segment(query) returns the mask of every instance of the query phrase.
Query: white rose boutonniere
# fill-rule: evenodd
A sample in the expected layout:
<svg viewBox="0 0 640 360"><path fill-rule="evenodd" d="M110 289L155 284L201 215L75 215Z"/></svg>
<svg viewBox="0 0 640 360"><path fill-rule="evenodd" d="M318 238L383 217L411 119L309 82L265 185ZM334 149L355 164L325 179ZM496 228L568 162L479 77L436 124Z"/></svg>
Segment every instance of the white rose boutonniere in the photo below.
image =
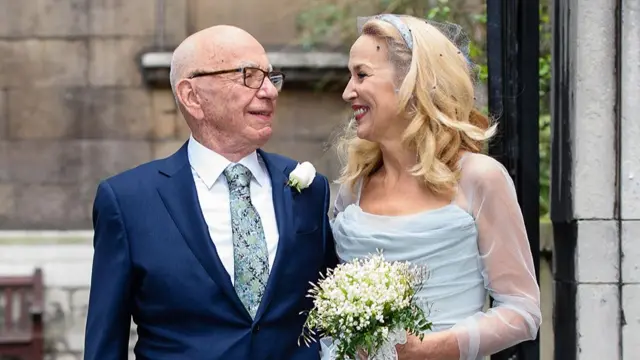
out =
<svg viewBox="0 0 640 360"><path fill-rule="evenodd" d="M299 192L304 189L311 185L316 175L316 169L311 163L307 162L303 162L302 164L298 164L294 170L290 173L289 178L288 185L295 189Z"/></svg>

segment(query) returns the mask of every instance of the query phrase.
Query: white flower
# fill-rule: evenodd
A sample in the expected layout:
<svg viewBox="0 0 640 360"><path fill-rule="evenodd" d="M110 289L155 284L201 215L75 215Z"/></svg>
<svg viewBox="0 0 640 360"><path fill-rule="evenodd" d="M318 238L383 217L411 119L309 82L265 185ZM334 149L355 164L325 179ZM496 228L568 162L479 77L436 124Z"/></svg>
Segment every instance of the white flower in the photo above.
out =
<svg viewBox="0 0 640 360"><path fill-rule="evenodd" d="M303 162L302 164L298 164L294 170L290 173L288 185L294 188L299 192L304 189L311 185L316 175L316 169L311 163L307 162Z"/></svg>

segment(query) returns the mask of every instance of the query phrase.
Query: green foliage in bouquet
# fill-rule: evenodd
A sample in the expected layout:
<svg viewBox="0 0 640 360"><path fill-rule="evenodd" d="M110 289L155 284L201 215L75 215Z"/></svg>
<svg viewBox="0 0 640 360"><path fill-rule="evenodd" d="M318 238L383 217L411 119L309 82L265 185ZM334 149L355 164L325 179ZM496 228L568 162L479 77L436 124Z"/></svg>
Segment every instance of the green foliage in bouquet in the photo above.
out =
<svg viewBox="0 0 640 360"><path fill-rule="evenodd" d="M422 340L424 332L430 330L432 325L427 319L423 310L416 302L415 296L427 273L405 262L386 262L380 253L368 258L341 264L313 286L308 295L314 299L314 308L309 311L302 337L307 345L319 337L332 337L334 342L336 360L355 358L358 350L366 350L370 356L374 356L389 340L392 335L399 332L417 336Z"/></svg>

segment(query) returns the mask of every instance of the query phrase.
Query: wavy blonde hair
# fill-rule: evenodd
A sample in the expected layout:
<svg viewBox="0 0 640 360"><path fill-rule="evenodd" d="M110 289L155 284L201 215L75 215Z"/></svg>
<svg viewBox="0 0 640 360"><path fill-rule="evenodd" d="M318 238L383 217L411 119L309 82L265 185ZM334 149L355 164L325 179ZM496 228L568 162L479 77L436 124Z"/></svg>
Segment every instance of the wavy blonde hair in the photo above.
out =
<svg viewBox="0 0 640 360"><path fill-rule="evenodd" d="M458 166L460 150L478 153L482 151L486 141L495 134L496 126L490 124L490 120L475 108L474 87L471 71L464 56L452 42L435 27L422 20L409 16L401 16L402 21L410 28L413 41L413 52L409 49L394 26L384 21L375 19L369 20L362 29L362 34L384 39L388 43L389 60L394 67L398 85L399 118L405 118L409 121L402 140L404 145L417 153L417 163L411 170L412 175L420 178L429 189L437 194L452 194L460 177ZM348 184L353 189L357 179L368 176L382 166L382 154L378 144L357 137L353 120L337 143L338 154L343 164L339 183Z"/></svg>

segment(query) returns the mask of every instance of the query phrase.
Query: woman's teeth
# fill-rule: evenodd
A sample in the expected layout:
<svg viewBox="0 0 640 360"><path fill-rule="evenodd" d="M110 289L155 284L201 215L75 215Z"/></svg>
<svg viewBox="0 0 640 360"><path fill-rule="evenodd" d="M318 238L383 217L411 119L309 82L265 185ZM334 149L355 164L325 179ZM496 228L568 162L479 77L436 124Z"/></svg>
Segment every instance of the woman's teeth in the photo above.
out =
<svg viewBox="0 0 640 360"><path fill-rule="evenodd" d="M366 108L360 108L354 111L355 116L358 116L363 114L367 112L369 110Z"/></svg>

